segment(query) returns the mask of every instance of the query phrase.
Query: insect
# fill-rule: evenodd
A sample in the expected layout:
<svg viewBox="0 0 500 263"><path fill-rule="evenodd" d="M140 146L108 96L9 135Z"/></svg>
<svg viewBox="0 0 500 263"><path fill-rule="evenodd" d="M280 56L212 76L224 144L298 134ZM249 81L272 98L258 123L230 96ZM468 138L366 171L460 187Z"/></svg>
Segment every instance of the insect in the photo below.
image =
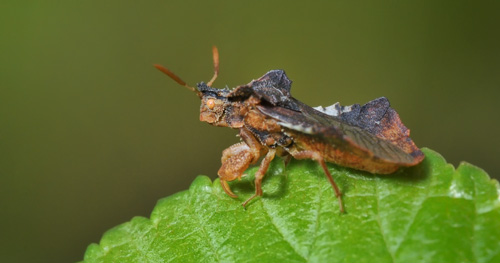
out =
<svg viewBox="0 0 500 263"><path fill-rule="evenodd" d="M255 175L255 194L243 203L244 208L253 198L263 195L261 186L262 180L271 162L276 155L283 156L287 160L292 157L298 159L312 159L319 163L332 186L339 203L340 211L344 212L340 189L332 178L325 161L356 169L379 174L390 174L402 167L408 167L416 165L422 161L424 156L409 137L410 131L404 126L395 110L391 108L388 100L383 97L371 101L362 106L356 104L349 106L342 106L337 103L330 106L313 108L292 97L290 91L292 82L282 70L271 70L258 79L230 90L211 87L219 74L219 56L217 48L213 46L214 75L208 83L201 82L195 88L188 85L170 70L160 65L153 65L178 83L192 91L201 99L200 120L215 126L228 127L239 130L240 142L233 145L223 151L221 160L222 164L218 172L222 188L232 198L238 197L231 190L228 182L241 177L246 169L263 157L258 170Z"/></svg>

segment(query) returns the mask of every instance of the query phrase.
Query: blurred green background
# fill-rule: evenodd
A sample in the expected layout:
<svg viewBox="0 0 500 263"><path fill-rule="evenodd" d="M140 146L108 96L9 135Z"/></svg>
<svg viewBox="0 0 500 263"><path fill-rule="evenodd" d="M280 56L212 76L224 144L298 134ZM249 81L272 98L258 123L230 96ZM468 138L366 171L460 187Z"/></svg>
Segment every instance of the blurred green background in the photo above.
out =
<svg viewBox="0 0 500 263"><path fill-rule="evenodd" d="M456 166L462 159L481 167L494 177L500 175L500 122L498 106L500 91L499 1L319 1L306 3L302 1L7 1L0 2L0 210L0 262L72 262L81 260L87 245L98 241L104 231L137 215L148 216L156 200L187 188L196 175L203 174L215 179L222 150L238 140L234 130L212 127L198 120L199 101L192 93L179 86L151 66L154 62L167 66L192 85L212 76L211 45L217 45L220 51L221 71L215 87L242 85L272 69L284 69L294 82L292 91L295 97L312 106L326 106L338 101L344 104L362 103L386 95L409 129L417 146L435 149Z"/></svg>

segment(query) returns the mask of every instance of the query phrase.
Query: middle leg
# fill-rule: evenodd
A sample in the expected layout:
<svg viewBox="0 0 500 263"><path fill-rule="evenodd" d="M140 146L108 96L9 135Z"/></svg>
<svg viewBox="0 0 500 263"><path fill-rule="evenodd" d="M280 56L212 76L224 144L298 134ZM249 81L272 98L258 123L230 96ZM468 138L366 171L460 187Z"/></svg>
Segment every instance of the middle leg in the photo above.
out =
<svg viewBox="0 0 500 263"><path fill-rule="evenodd" d="M245 201L242 205L243 205L244 208L250 201L256 197L261 196L262 196L263 192L262 193L261 183L264 176L268 169L271 162L274 158L276 151L276 149L270 148L268 152L262 161L260 166L258 170L255 174L255 194Z"/></svg>

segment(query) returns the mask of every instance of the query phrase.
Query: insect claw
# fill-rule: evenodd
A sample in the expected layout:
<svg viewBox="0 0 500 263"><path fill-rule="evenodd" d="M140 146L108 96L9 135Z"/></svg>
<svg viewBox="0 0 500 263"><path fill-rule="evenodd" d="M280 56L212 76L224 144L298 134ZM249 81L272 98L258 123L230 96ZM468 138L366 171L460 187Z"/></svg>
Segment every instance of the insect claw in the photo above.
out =
<svg viewBox="0 0 500 263"><path fill-rule="evenodd" d="M232 192L227 182L228 181L226 181L222 179L220 179L220 182L223 189L226 193L228 195L233 198L237 198L238 196Z"/></svg>
<svg viewBox="0 0 500 263"><path fill-rule="evenodd" d="M339 203L340 209L341 214L344 214L345 212L344 207L341 196L340 195L338 196L337 197Z"/></svg>
<svg viewBox="0 0 500 263"><path fill-rule="evenodd" d="M243 203L242 204L242 205L245 209L246 211L246 205L252 200L256 197L260 195L257 194L254 194L253 196L248 199Z"/></svg>

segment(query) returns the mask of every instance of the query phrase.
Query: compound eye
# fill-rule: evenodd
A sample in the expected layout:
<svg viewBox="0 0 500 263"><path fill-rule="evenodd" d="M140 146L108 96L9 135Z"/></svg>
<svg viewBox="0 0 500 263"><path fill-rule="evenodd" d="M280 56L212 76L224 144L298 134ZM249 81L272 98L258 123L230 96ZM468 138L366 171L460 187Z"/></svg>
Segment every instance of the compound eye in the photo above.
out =
<svg viewBox="0 0 500 263"><path fill-rule="evenodd" d="M206 102L207 107L211 110L215 107L215 99L208 99Z"/></svg>

